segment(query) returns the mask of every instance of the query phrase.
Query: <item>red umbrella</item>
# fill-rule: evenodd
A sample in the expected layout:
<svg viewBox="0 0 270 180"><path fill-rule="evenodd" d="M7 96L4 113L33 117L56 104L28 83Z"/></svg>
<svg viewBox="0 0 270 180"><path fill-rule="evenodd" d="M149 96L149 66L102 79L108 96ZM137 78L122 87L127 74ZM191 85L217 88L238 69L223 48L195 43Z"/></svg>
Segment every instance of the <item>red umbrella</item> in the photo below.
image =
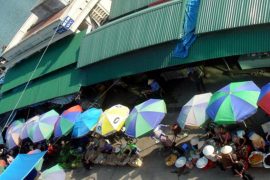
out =
<svg viewBox="0 0 270 180"><path fill-rule="evenodd" d="M259 107L263 109L266 113L270 115L270 83L267 84L261 88L261 91L258 102L257 103Z"/></svg>

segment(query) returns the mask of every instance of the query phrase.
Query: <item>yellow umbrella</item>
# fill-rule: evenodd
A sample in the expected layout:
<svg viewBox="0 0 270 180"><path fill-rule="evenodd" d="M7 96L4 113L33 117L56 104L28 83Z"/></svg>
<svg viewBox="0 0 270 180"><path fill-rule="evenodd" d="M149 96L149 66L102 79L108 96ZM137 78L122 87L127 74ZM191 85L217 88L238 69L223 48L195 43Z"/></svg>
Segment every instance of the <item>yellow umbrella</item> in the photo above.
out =
<svg viewBox="0 0 270 180"><path fill-rule="evenodd" d="M121 130L121 129L124 125L125 121L127 118L129 114L129 108L125 106L119 104L119 105L112 106L112 107L108 109L103 112L96 127L96 132L104 136L107 136L111 134Z"/></svg>

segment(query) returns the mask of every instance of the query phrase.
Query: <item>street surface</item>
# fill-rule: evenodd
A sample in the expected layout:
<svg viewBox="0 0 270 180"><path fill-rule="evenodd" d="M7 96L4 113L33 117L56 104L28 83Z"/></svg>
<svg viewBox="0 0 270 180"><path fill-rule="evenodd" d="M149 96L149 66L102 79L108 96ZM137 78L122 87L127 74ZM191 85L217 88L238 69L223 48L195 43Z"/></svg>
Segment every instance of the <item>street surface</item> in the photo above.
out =
<svg viewBox="0 0 270 180"><path fill-rule="evenodd" d="M164 162L164 158L159 148L151 138L145 137L138 141L138 147L142 150L141 154L145 157L143 166L140 168L122 167L100 166L95 166L93 170L86 170L82 168L71 171L67 173L68 179L81 180L122 180L177 180L178 178L176 174L171 172L174 167L167 167ZM162 124L171 124L175 123L180 109L192 96L197 94L195 86L191 81L182 79L172 82L172 86L169 87L171 96L178 101L176 103L166 102L168 112ZM260 87L269 81L270 73L263 77L240 76L230 77L222 75L222 73L215 68L208 69L209 77L204 81L207 89L210 92L214 92L229 83L236 81L252 80ZM205 171L200 170L195 167L189 173L182 176L178 179L185 180L239 180L240 178L233 175L231 171L222 171L217 168ZM249 173L257 180L270 180L270 169L258 168L250 168ZM260 132L261 130L260 123L268 120L264 118L264 113L260 111L255 115L253 120L245 122L249 128ZM189 132L190 136L183 141L185 141L191 138L191 137L198 132ZM124 97L119 96L120 100L116 100L111 104L118 104Z"/></svg>

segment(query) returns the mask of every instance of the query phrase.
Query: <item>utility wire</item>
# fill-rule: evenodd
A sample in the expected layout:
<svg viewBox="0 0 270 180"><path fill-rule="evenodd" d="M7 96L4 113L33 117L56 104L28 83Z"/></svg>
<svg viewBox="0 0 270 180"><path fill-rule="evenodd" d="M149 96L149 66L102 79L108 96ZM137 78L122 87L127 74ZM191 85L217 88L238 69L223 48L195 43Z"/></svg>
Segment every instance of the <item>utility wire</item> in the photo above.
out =
<svg viewBox="0 0 270 180"><path fill-rule="evenodd" d="M58 29L62 22L60 22L56 28L53 35L52 36L46 47L43 52L35 68L26 84L20 96L11 113L9 116L9 117L6 122L3 129L7 126L8 126L10 122L13 119L11 118L13 114L20 102L27 88L35 73L43 58L47 50L52 42L52 41L56 34Z"/></svg>

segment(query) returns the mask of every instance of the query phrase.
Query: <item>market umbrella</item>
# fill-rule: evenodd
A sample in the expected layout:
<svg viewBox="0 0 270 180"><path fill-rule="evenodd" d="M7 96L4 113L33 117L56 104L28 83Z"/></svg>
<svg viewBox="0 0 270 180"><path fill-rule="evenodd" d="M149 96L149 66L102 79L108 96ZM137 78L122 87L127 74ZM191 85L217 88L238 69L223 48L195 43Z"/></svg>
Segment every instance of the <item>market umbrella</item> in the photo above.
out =
<svg viewBox="0 0 270 180"><path fill-rule="evenodd" d="M46 153L46 151L42 152L33 154L18 154L14 160L12 162L4 171L1 175L0 178L2 180L21 180L26 178L27 176L33 169L40 160Z"/></svg>
<svg viewBox="0 0 270 180"><path fill-rule="evenodd" d="M181 128L184 129L185 126L192 127L200 127L208 118L208 116L206 112L206 109L210 100L212 93L204 93L206 94L202 94L196 95L185 104L182 108L178 117L177 121Z"/></svg>
<svg viewBox="0 0 270 180"><path fill-rule="evenodd" d="M150 99L134 107L126 121L125 127L126 129L126 134L131 137L135 137L136 138L144 135L150 132L158 126L165 116L166 112L166 105L164 101L165 100L155 99Z"/></svg>
<svg viewBox="0 0 270 180"><path fill-rule="evenodd" d="M42 167L44 160L44 158L41 158L36 165L35 168L37 171L40 171ZM27 153L28 154L37 154L41 152L41 150L39 149L34 149L36 150L32 150Z"/></svg>
<svg viewBox="0 0 270 180"><path fill-rule="evenodd" d="M3 132L1 128L0 129L0 145L3 144L4 144L4 140L2 135L2 131Z"/></svg>
<svg viewBox="0 0 270 180"><path fill-rule="evenodd" d="M76 105L66 110L62 113L60 117L57 121L54 128L54 137L58 138L62 136L66 136L69 132L70 133L75 123L75 122L79 117L82 111L82 107L80 105Z"/></svg>
<svg viewBox="0 0 270 180"><path fill-rule="evenodd" d="M231 83L214 93L210 101L207 109L207 113L214 122L218 124L232 124L243 121L249 117L256 113L257 107L257 101L259 96L260 90L255 84L254 82L250 81L243 82L237 82Z"/></svg>
<svg viewBox="0 0 270 180"><path fill-rule="evenodd" d="M66 175L64 170L61 166L57 164L57 165L54 166L46 170L41 173L41 179L44 180L54 180L52 179L59 180L65 180Z"/></svg>
<svg viewBox="0 0 270 180"><path fill-rule="evenodd" d="M49 111L40 116L40 119L30 124L29 131L29 137L32 141L34 143L39 142L46 139L47 140L50 138L53 132L55 123L59 117L59 114L54 110L50 110L52 111Z"/></svg>
<svg viewBox="0 0 270 180"><path fill-rule="evenodd" d="M35 116L29 119L25 122L23 127L22 128L22 129L20 133L20 139L23 140L29 137L29 129L32 123L39 120L40 116L38 115Z"/></svg>
<svg viewBox="0 0 270 180"><path fill-rule="evenodd" d="M112 106L112 107L108 109L103 112L98 123L96 127L96 132L104 136L107 136L113 133L121 130L121 129L124 125L125 121L127 118L129 114L129 108L125 106L119 104L119 105Z"/></svg>
<svg viewBox="0 0 270 180"><path fill-rule="evenodd" d="M86 111L80 114L79 118L75 123L74 128L73 126L72 136L73 138L77 138L81 137L85 135L91 131L93 131L97 124L100 117L102 113L102 110L100 109L95 108L91 108Z"/></svg>
<svg viewBox="0 0 270 180"><path fill-rule="evenodd" d="M11 149L17 146L19 146L20 142L20 133L24 125L24 120L17 120L13 122L9 127L6 132L5 139L6 137L6 144L9 150L10 149Z"/></svg>
<svg viewBox="0 0 270 180"><path fill-rule="evenodd" d="M270 114L270 83L267 84L261 88L261 92L257 103L259 107L263 109L269 116Z"/></svg>

